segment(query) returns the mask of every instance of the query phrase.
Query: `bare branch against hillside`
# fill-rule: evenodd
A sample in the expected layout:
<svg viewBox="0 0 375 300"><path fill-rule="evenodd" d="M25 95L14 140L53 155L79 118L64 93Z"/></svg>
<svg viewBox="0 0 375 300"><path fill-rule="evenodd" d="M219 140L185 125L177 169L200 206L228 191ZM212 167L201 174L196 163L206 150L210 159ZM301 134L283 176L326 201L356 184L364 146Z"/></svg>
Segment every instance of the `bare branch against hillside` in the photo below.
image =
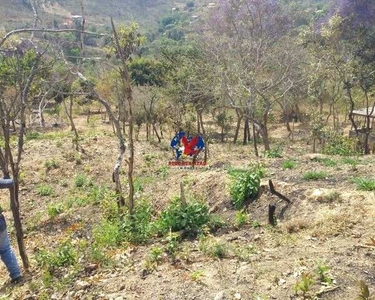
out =
<svg viewBox="0 0 375 300"><path fill-rule="evenodd" d="M0 48L1 48L8 38L14 35L22 33L32 32L53 33L76 32L82 33L82 30L78 29L58 29L38 28L23 28L21 29L13 30L7 33L0 41ZM107 34L103 34L92 32L86 31L83 33L99 36L111 36Z"/></svg>

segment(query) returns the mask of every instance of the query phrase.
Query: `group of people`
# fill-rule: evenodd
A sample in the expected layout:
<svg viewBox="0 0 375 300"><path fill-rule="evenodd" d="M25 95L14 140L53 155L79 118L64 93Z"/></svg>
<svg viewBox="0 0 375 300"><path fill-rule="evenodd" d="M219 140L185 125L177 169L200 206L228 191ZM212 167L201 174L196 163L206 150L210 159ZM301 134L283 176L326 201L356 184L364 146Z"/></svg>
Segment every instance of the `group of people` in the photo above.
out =
<svg viewBox="0 0 375 300"><path fill-rule="evenodd" d="M11 247L9 239L7 229L7 225L0 206L0 253L1 259L5 265L9 274L11 283L19 283L22 279L22 275L15 255Z"/></svg>

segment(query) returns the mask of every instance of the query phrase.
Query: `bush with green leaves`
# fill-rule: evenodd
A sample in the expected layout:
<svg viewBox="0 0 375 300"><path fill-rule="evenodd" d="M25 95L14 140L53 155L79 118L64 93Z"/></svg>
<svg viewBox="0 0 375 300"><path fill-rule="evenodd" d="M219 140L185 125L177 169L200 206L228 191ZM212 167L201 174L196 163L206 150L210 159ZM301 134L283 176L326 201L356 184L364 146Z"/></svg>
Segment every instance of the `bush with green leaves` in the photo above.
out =
<svg viewBox="0 0 375 300"><path fill-rule="evenodd" d="M150 238L153 233L153 227L152 218L154 211L151 205L148 201L144 200L142 201L138 201L135 206L133 211L133 215L125 214L120 220L120 233L123 239L129 242L137 244L144 243Z"/></svg>
<svg viewBox="0 0 375 300"><path fill-rule="evenodd" d="M159 233L165 234L170 230L173 232L184 230L187 235L194 235L198 233L201 228L209 222L209 209L207 205L199 201L195 200L189 202L185 204L181 202L181 198L176 197L170 204L161 214L159 218L155 223L156 229Z"/></svg>
<svg viewBox="0 0 375 300"><path fill-rule="evenodd" d="M357 143L356 139L351 138L335 132L328 132L326 137L326 142L323 149L323 153L331 155L336 155L347 156L359 154L356 147Z"/></svg>
<svg viewBox="0 0 375 300"><path fill-rule="evenodd" d="M94 225L93 232L93 237L96 244L100 246L107 247L114 247L120 244L122 239L121 240L121 236L118 221L116 220L109 220L103 219L102 221L95 226Z"/></svg>
<svg viewBox="0 0 375 300"><path fill-rule="evenodd" d="M238 173L233 173L234 179L230 188L230 193L232 200L232 202L237 210L242 209L245 202L251 200L255 199L258 194L259 189L260 185L260 180L263 173L263 169L259 166L255 166L250 170L244 172Z"/></svg>
<svg viewBox="0 0 375 300"><path fill-rule="evenodd" d="M60 203L55 203L57 204L52 204L48 205L47 209L48 215L51 219L53 219L60 214L64 212L64 205Z"/></svg>
<svg viewBox="0 0 375 300"><path fill-rule="evenodd" d="M39 250L35 257L38 264L42 267L47 267L50 271L57 267L64 267L68 266L73 265L77 262L77 252L74 248L70 241L64 241L55 251L49 252L45 250Z"/></svg>

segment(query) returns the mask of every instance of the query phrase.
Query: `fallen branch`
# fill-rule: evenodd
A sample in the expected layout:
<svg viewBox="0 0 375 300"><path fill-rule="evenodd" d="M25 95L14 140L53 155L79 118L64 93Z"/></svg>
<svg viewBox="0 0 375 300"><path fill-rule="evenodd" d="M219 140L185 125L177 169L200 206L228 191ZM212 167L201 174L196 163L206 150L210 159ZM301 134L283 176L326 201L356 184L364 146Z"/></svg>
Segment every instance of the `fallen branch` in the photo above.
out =
<svg viewBox="0 0 375 300"><path fill-rule="evenodd" d="M334 287L323 289L316 293L316 296L320 296L326 293L328 293L336 290L340 288L340 286L336 286Z"/></svg>

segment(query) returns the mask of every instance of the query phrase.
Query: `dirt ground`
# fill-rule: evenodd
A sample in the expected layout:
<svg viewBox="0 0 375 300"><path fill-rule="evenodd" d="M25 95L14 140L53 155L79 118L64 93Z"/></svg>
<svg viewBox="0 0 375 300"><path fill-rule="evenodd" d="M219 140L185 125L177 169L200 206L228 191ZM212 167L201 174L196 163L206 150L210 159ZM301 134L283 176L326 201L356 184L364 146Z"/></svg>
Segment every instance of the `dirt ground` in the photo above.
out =
<svg viewBox="0 0 375 300"><path fill-rule="evenodd" d="M111 265L88 268L77 273L73 282L48 287L42 268L35 261L35 254L40 249L54 250L76 224L80 224L75 237L78 243L81 238L90 238L92 227L101 220L100 205L74 206L53 218L47 213L51 204L61 203L71 196L74 202L79 197L71 192L76 174L87 174L95 184L103 184L112 189L111 174L117 155L117 142L109 125L95 118L88 125L82 117L78 124L82 139L80 143L85 153L78 154L73 148L69 128L51 129L40 138L27 141L22 165L21 208L26 235L25 242L32 266L21 285L9 286L4 265L0 264L0 275L3 282L0 299L213 299L312 299L349 300L356 299L360 291L356 281L363 280L375 294L375 246L371 239L375 237L375 193L357 190L352 178L375 177L374 156L345 158L311 153L312 146L308 144L308 132L298 126L292 142L282 124L272 126L272 146L279 147L282 158L255 157L252 145L212 142L210 146L209 167L191 170L168 167L168 161L172 159L168 135L160 144L146 142L143 134L135 145L136 175L143 188L136 195L137 199L148 199L157 211L163 210L175 195L180 194L180 182L184 182L187 195L207 201L211 212L221 217L227 225L209 236L211 240L222 244L227 250L223 258L214 258L200 250L198 239L184 240L179 247L176 259L172 261L166 255L152 272L145 274L145 261L153 247L166 245L165 238L155 238L148 244L137 246L132 245L111 249L105 252L115 262ZM261 197L247 207L249 221L240 227L235 224L236 212L232 206L229 191L231 180L228 169L244 168L257 161L264 165L266 172L261 184L266 185L271 178L277 191L292 200L281 219L280 213L287 203L265 191ZM277 227L268 225L268 204L276 204ZM325 178L317 180L305 180L302 175L311 170L325 172ZM7 191L1 191L0 202L6 211L5 216L11 222ZM310 278L312 282L304 295L302 290L295 291L295 286L305 278ZM41 197L37 191L42 183L53 187L53 194ZM330 283L320 281L317 266L327 266L326 275L331 279ZM296 163L293 169L283 169L283 162L293 159ZM46 160L58 162L56 168L47 168ZM14 229L10 226L11 237L14 242ZM67 268L62 274L72 271Z"/></svg>

